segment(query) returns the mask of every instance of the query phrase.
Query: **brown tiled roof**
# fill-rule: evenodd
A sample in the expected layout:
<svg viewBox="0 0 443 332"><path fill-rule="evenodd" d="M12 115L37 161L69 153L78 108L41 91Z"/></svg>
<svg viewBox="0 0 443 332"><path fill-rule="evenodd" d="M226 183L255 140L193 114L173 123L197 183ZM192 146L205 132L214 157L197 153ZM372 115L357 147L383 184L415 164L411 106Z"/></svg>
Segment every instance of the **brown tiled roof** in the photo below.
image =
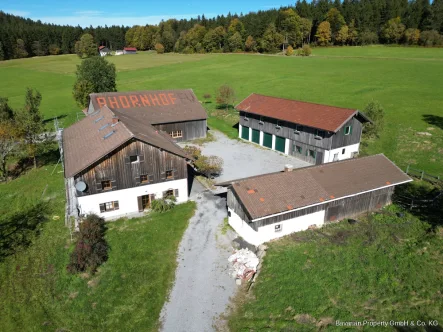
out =
<svg viewBox="0 0 443 332"><path fill-rule="evenodd" d="M285 121L333 132L337 132L349 119L358 114L362 116L364 121L370 121L362 114L356 110L306 102L261 95L257 94L252 94L235 107L237 110Z"/></svg>
<svg viewBox="0 0 443 332"><path fill-rule="evenodd" d="M233 182L231 188L243 204L252 220L282 212L345 197L350 196L384 187L411 181L413 180L382 154L377 155L302 168L287 172L274 173L250 178Z"/></svg>
<svg viewBox="0 0 443 332"><path fill-rule="evenodd" d="M138 121L142 118L152 124L157 124L197 120L202 120L207 118L206 112L191 89L185 90L160 90L142 91L120 92L95 93L90 95L94 109L98 109L106 104L112 110L124 113Z"/></svg>
<svg viewBox="0 0 443 332"><path fill-rule="evenodd" d="M103 106L100 110L93 113L67 128L63 132L63 141L65 173L65 177L72 177L96 162L108 154L121 146L133 138L135 138L172 153L183 157L187 157L184 151L173 142L169 135L157 130L149 124L145 124L135 121L116 112L111 111L107 106ZM113 125L113 119L116 115L120 121Z"/></svg>

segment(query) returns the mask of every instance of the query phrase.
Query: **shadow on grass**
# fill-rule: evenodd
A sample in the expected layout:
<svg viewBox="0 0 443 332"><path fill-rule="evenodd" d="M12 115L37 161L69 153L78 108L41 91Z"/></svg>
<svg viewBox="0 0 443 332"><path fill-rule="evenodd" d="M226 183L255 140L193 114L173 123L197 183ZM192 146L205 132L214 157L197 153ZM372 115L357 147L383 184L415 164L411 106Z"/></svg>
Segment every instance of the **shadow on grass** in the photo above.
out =
<svg viewBox="0 0 443 332"><path fill-rule="evenodd" d="M56 119L60 120L61 119L67 117L67 114L61 114L63 115L59 115L59 116L46 119L43 120L43 123L46 124L55 120Z"/></svg>
<svg viewBox="0 0 443 332"><path fill-rule="evenodd" d="M30 246L32 243L35 237L39 235L42 229L43 224L48 220L49 206L45 203L39 203L24 210L2 218L0 220L0 261L4 260L6 257L11 255Z"/></svg>
<svg viewBox="0 0 443 332"><path fill-rule="evenodd" d="M424 114L423 116L423 120L429 124L441 128L439 129L443 129L443 117L441 116L434 115L428 114Z"/></svg>
<svg viewBox="0 0 443 332"><path fill-rule="evenodd" d="M45 151L40 153L37 157L37 166L40 167L47 165L54 165L59 161L60 155L58 148L54 145L49 147ZM24 157L19 159L16 163L9 166L8 176L14 179L33 168L34 167L32 158Z"/></svg>

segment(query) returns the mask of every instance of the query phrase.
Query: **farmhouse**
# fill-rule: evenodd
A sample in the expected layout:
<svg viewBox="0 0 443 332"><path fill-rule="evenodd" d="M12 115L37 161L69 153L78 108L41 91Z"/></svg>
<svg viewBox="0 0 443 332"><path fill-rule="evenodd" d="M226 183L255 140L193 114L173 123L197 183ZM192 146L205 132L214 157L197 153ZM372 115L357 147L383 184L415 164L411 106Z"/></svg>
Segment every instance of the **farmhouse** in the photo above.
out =
<svg viewBox="0 0 443 332"><path fill-rule="evenodd" d="M293 170L288 166L285 171L232 181L228 183L219 184L228 186L228 194L227 199L229 223L239 235L252 244L257 245L291 233L308 229L312 225L320 226L324 224L355 216L359 214L383 207L391 202L391 197L394 191L394 186L413 181L388 159L382 154L372 156L313 166Z"/></svg>
<svg viewBox="0 0 443 332"><path fill-rule="evenodd" d="M256 94L252 94L235 107L240 112L239 131L239 137L243 139L280 152L297 157L313 164L321 164L355 157L359 152L359 148L363 123L370 121L364 114L356 110L266 96Z"/></svg>
<svg viewBox="0 0 443 332"><path fill-rule="evenodd" d="M114 112L118 112L123 117L127 117L149 126L153 125L156 129L167 132L176 142L191 140L206 137L207 125L207 116L206 112L191 89L186 90L162 90L98 93L90 95L90 103L88 109L88 114L91 114L105 105Z"/></svg>
<svg viewBox="0 0 443 332"><path fill-rule="evenodd" d="M65 170L65 180L68 199L68 215L75 217L91 213L95 213L107 219L113 218L149 209L153 199L169 196L175 196L178 203L188 200L188 181L187 170L189 158L182 149L175 144L171 136L158 127L177 126L174 135L181 130L181 137L191 137L185 134L186 122L199 121L204 123L204 132L199 135L204 136L206 132L206 113L190 89L173 91L152 91L120 93L91 94L91 104L86 117L63 131L63 151ZM141 104L144 99L149 105L135 104L136 98ZM131 107L126 107L127 103L132 101Z"/></svg>
<svg viewBox="0 0 443 332"><path fill-rule="evenodd" d="M123 50L123 54L135 54L137 53L137 49L134 47L125 47Z"/></svg>
<svg viewBox="0 0 443 332"><path fill-rule="evenodd" d="M106 56L111 54L111 50L105 46L100 46L99 48L99 52L100 56Z"/></svg>

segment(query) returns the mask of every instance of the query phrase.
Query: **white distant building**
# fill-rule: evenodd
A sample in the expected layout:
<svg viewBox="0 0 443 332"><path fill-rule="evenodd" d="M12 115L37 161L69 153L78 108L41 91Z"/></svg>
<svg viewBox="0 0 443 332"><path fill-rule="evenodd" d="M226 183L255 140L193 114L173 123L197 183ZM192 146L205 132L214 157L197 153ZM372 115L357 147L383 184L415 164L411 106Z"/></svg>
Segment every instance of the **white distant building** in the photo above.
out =
<svg viewBox="0 0 443 332"><path fill-rule="evenodd" d="M100 46L99 49L100 56L106 56L111 54L111 50L105 46Z"/></svg>

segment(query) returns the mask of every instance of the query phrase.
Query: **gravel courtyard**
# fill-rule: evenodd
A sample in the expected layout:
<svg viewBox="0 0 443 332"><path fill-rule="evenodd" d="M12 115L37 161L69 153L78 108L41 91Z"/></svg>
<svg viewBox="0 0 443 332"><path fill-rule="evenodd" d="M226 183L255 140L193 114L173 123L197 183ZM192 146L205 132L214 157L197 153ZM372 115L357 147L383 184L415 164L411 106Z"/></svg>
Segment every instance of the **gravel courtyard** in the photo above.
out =
<svg viewBox="0 0 443 332"><path fill-rule="evenodd" d="M246 177L275 172L283 170L285 164L290 164L297 168L309 166L310 164L294 157L285 155L269 149L261 147L255 144L231 139L219 131L211 130L211 133L216 140L212 142L205 143L204 145L199 147L204 155L216 155L224 159L223 173L214 180L217 182L221 182ZM185 146L186 144L180 142L180 146Z"/></svg>

